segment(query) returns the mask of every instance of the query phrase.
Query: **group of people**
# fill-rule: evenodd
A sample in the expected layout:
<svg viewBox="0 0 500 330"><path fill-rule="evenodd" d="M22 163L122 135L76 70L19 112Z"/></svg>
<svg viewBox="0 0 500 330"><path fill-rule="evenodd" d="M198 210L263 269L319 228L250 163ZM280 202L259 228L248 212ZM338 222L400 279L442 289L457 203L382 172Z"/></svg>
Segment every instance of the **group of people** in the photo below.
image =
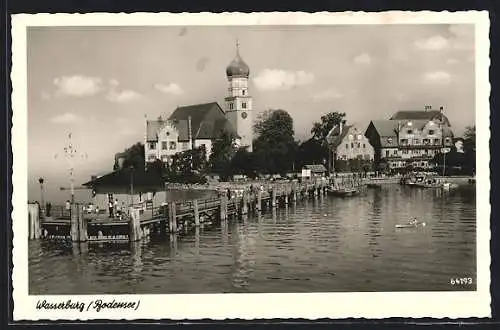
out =
<svg viewBox="0 0 500 330"><path fill-rule="evenodd" d="M125 203L122 201L121 205L118 200L117 198L113 199L112 197L108 199L108 204L109 216L110 218L114 218L116 217L120 219L121 221L124 217L125 211Z"/></svg>

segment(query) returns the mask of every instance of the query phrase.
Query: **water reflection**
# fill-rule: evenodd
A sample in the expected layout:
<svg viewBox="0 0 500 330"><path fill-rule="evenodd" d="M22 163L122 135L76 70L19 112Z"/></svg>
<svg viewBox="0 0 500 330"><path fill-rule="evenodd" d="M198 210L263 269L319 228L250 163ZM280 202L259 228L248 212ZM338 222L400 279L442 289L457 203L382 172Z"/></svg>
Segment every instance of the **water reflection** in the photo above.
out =
<svg viewBox="0 0 500 330"><path fill-rule="evenodd" d="M408 189L400 186L388 186L381 189L369 189L360 196L344 199L327 196L300 202L296 205L238 219L231 219L211 228L196 228L188 234L176 234L129 244L78 244L44 241L30 241L29 258L29 289L32 294L158 293L278 292L343 291L452 290L460 289L472 290L476 287L449 287L449 277L458 274L475 277L476 262L475 251L476 222L475 217L475 190L467 189L446 192L440 195L433 190ZM394 225L407 221L415 216L427 223L426 227L396 229Z"/></svg>

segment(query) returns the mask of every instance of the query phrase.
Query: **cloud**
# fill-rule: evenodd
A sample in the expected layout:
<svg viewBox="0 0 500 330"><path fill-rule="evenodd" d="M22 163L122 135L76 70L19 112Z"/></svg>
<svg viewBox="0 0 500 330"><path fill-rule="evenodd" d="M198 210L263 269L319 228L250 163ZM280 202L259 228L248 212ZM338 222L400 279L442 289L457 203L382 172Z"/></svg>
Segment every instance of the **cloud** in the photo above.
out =
<svg viewBox="0 0 500 330"><path fill-rule="evenodd" d="M65 95L79 97L93 95L99 92L102 88L102 79L97 77L91 77L79 75L72 76L65 76L54 78L53 83L57 88L56 95L60 96Z"/></svg>
<svg viewBox="0 0 500 330"><path fill-rule="evenodd" d="M451 81L451 76L448 72L442 71L436 71L434 72L428 72L423 75L424 82L428 83L443 84L449 84Z"/></svg>
<svg viewBox="0 0 500 330"><path fill-rule="evenodd" d="M178 84L174 83L170 83L166 85L164 84L155 84L154 87L161 92L166 94L179 95L183 94L184 92L183 90Z"/></svg>
<svg viewBox="0 0 500 330"><path fill-rule="evenodd" d="M40 95L41 99L46 101L51 99L51 94L45 91L42 91Z"/></svg>
<svg viewBox="0 0 500 330"><path fill-rule="evenodd" d="M289 71L274 69L266 69L261 71L257 76L253 78L254 83L257 89L262 90L285 90L293 88L310 84L314 82L314 75L310 73L303 71Z"/></svg>
<svg viewBox="0 0 500 330"><path fill-rule="evenodd" d="M458 60L454 58L448 58L446 61L447 64L452 65L459 63L459 60Z"/></svg>
<svg viewBox="0 0 500 330"><path fill-rule="evenodd" d="M109 82L109 86L110 84L111 88L114 88L118 86L119 84L119 82L115 79L110 79Z"/></svg>
<svg viewBox="0 0 500 330"><path fill-rule="evenodd" d="M118 135L125 136L131 136L136 135L137 131L131 127L135 126L129 120L129 119L123 117L119 117L114 120L114 122L116 127L115 131Z"/></svg>
<svg viewBox="0 0 500 330"><path fill-rule="evenodd" d="M371 62L371 58L369 54L365 53L364 53L357 56L353 59L356 64L370 64Z"/></svg>
<svg viewBox="0 0 500 330"><path fill-rule="evenodd" d="M427 50L434 51L446 49L450 47L450 44L448 40L440 35L435 35L425 39L421 39L414 42L415 47L422 50Z"/></svg>
<svg viewBox="0 0 500 330"><path fill-rule="evenodd" d="M142 96L138 93L132 90L124 90L120 91L112 90L107 94L106 99L111 102L122 103L124 103L134 101L140 99Z"/></svg>
<svg viewBox="0 0 500 330"><path fill-rule="evenodd" d="M57 124L61 124L76 123L81 122L83 119L79 116L76 115L72 113L65 113L51 118L50 121Z"/></svg>
<svg viewBox="0 0 500 330"><path fill-rule="evenodd" d="M338 99L344 97L344 95L334 88L330 88L321 92L319 92L314 95L313 96L313 100L317 102L321 102L322 101Z"/></svg>

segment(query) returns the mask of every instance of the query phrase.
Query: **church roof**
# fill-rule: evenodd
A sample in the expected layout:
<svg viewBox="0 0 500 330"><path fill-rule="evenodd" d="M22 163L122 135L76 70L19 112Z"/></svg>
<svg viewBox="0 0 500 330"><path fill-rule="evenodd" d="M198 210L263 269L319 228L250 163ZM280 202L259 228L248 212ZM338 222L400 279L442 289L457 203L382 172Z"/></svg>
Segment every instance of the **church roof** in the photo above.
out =
<svg viewBox="0 0 500 330"><path fill-rule="evenodd" d="M223 133L226 132L238 137L237 133L230 121L226 118L223 109L215 102L200 104L178 107L166 121L160 120L147 121L147 141L158 141L157 135L159 131L167 122L174 126L177 130L179 135L178 141L189 141L189 116L191 119L191 124L193 139L215 139L220 138Z"/></svg>

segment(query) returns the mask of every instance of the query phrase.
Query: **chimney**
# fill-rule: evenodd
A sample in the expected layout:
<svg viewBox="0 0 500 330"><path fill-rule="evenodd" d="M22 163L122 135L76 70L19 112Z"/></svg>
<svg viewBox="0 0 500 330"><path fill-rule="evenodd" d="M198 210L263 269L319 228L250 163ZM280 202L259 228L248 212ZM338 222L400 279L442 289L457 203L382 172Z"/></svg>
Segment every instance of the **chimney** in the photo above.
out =
<svg viewBox="0 0 500 330"><path fill-rule="evenodd" d="M440 113L443 114L444 112L444 108L442 105L440 108Z"/></svg>

